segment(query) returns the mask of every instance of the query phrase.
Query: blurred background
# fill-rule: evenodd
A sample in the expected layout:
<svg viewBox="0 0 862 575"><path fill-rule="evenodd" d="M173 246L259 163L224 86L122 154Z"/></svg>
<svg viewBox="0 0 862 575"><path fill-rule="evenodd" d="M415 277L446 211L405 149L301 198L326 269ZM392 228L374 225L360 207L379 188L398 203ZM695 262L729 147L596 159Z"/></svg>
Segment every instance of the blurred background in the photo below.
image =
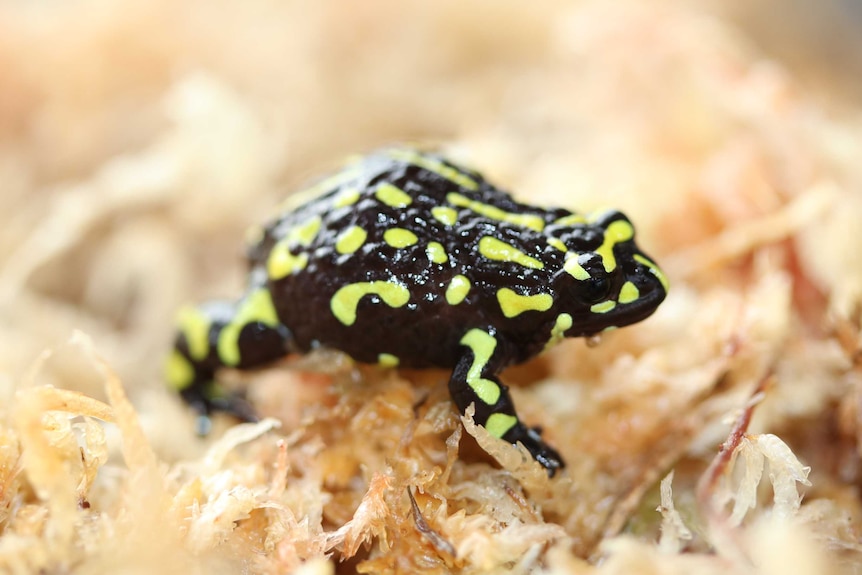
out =
<svg viewBox="0 0 862 575"><path fill-rule="evenodd" d="M707 5L726 15L756 46L770 56L786 64L806 87L826 99L857 108L862 97L862 81L858 78L862 67L862 42L858 33L862 18L862 5L854 0L828 0L821 2L803 0L746 2L741 0L732 0L728 2L712 2Z"/></svg>
<svg viewBox="0 0 862 575"><path fill-rule="evenodd" d="M116 554L120 566L133 554L167 574L164 547L139 545L138 522L171 541L196 521L213 532L189 539L188 564L221 552L248 568L252 556L278 574L331 550L345 531L360 503L376 497L404 513L382 513L361 536L397 535L361 551L359 560L386 553L393 562L436 560L410 518L403 487L426 481L416 493L427 517L447 523L452 543L466 546L477 566L499 551L494 567L521 561L525 573L564 532L566 548L556 558L578 573L599 545L641 520L648 529L639 552L617 539L622 564L595 562L610 573L631 573L627 557L663 562L672 556L658 549L657 481L674 467L676 502L693 509L702 472L728 434L728 417L747 403L756 384L774 381L750 431L776 433L784 462L814 470L801 512L817 535L798 536L756 521L774 510L771 491L757 487L764 463L750 475L747 505L767 493L738 538L744 553L702 537L678 542L680 572L702 572L687 561L714 562L714 573L727 573L729 556L747 574L753 565L773 564L770 573L809 572L795 557L825 541L858 563L862 479L859 356L862 301L862 34L862 2L855 0L543 0L363 0L187 0L0 0L0 425L0 484L0 542L22 561L42 556L8 535L17 529L33 540L46 533L43 504L69 504L67 552ZM209 444L194 437L191 416L162 384L161 363L173 339L173 316L181 304L240 294L245 276L244 230L269 218L282 199L353 155L395 141L437 146L527 202L584 211L611 206L625 211L637 225L640 245L663 266L673 286L668 299L650 320L610 335L595 350L572 340L506 376L525 421L537 421L570 464L562 481L508 474L475 445L456 460L445 440L462 429L445 394L445 376L375 374L352 386L280 370L250 375L252 399L281 419L291 447L276 454L273 437L207 466L216 480L201 488L198 467L167 464L202 458ZM129 416L122 444L156 452L132 474L92 456L86 471L95 486L72 481L79 498L45 496L38 486L60 485L51 454L70 469L89 463L78 443L104 445L99 424L73 434L65 412L50 421L37 401L21 407L29 386L51 384L104 400L103 377L71 335L85 332L128 390L147 437L137 437ZM21 463L17 445L61 435L65 446ZM785 479L784 505L795 511L807 470ZM259 488L241 510L221 472L223 462L238 486ZM178 487L159 507L138 493ZM447 459L455 471L433 477L436 469ZM519 524L537 537L499 526ZM63 546L45 538L44 554ZM165 530L165 508L175 517ZM274 506L257 497L270 491Z"/></svg>
<svg viewBox="0 0 862 575"><path fill-rule="evenodd" d="M713 159L743 134L785 126L769 136L776 142L805 139L790 124L810 115L856 116L862 96L862 3L851 1L577 2L550 0L539 5L514 0L436 1L371 0L360 5L345 1L127 1L0 2L0 378L9 395L42 351L64 343L75 328L90 334L139 402L141 390L160 390L160 360L171 338L173 311L184 302L237 293L243 281L243 229L264 219L285 194L336 165L344 156L397 140L443 146L530 201L586 210L601 205L618 205L630 212L658 256L720 228L716 196L705 209L687 193L715 180ZM53 361L41 376L61 385L75 384L100 397L98 378L82 377L73 358ZM781 196L810 181L815 168L798 150L784 150ZM671 234L658 232L678 221L691 221ZM748 207L724 216L746 217Z"/></svg>

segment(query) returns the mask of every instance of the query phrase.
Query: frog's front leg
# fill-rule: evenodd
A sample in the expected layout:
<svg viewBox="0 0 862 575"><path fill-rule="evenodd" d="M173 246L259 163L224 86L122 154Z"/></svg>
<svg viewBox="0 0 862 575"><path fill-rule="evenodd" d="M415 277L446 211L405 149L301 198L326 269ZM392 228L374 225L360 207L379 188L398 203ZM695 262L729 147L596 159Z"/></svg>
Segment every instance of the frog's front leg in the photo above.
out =
<svg viewBox="0 0 862 575"><path fill-rule="evenodd" d="M518 418L506 386L495 376L505 364L505 351L501 350L494 331L475 328L467 332L459 342L465 349L454 370L449 383L450 395L462 414L471 403L475 404L475 421L486 428L491 435L513 443L521 442L535 459L552 475L565 465L560 456L553 448L543 442L537 430L526 427Z"/></svg>
<svg viewBox="0 0 862 575"><path fill-rule="evenodd" d="M199 433L205 434L210 426L209 413L223 411L246 421L255 421L257 416L241 394L228 394L220 387L215 378L217 371L224 366L245 369L259 366L287 355L291 337L288 329L279 320L267 287L258 287L248 291L238 302L224 301L211 302L196 308L185 308L180 312L174 348L166 361L165 376L167 381L199 415L197 427Z"/></svg>

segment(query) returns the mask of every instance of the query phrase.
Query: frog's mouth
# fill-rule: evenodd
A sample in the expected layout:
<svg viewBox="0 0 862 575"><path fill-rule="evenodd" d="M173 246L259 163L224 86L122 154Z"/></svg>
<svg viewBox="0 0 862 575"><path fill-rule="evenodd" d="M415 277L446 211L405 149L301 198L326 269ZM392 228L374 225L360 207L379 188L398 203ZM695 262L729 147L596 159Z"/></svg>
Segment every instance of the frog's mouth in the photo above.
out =
<svg viewBox="0 0 862 575"><path fill-rule="evenodd" d="M617 327L636 323L650 316L666 298L669 286L667 278L654 261L640 251L635 251L630 258L629 263L624 266L625 274L625 281L620 287L616 294L613 309Z"/></svg>

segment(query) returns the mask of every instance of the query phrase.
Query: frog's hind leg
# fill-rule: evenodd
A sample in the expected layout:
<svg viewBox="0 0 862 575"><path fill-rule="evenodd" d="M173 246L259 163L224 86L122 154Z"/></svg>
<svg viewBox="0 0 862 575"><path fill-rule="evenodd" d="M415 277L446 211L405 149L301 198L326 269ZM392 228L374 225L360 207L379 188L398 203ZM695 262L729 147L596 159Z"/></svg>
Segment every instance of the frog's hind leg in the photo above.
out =
<svg viewBox="0 0 862 575"><path fill-rule="evenodd" d="M526 427L518 417L507 389L495 375L503 366L504 351L500 349L493 330L471 329L460 341L465 350L454 370L449 384L450 394L462 414L471 403L475 404L475 421L486 428L490 434L513 443L521 442L538 462L552 475L565 465L559 454L543 442L537 430Z"/></svg>
<svg viewBox="0 0 862 575"><path fill-rule="evenodd" d="M179 392L186 402L199 414L198 431L204 435L210 427L209 414L215 411L226 412L246 421L256 420L254 412L241 395L225 393L215 379L217 370L223 367L246 369L259 366L282 357L288 353L291 337L289 330L279 320L269 292L265 287L251 288L239 301L216 301L194 308L188 307L180 311L174 348L166 361L165 374L168 384Z"/></svg>

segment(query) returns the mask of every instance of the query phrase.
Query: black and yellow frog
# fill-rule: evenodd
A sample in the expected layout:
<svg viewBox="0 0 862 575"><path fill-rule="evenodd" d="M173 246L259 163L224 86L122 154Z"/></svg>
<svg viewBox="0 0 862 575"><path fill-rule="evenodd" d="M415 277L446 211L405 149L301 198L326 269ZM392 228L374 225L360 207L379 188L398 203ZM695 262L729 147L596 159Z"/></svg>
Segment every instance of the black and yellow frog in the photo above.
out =
<svg viewBox="0 0 862 575"><path fill-rule="evenodd" d="M587 336L639 321L651 315L667 294L667 280L658 266L635 246L633 226L621 212L611 211L585 216L562 209L545 209L519 203L477 173L451 163L439 155L394 147L363 157L312 188L312 199L292 209L287 208L264 228L248 253L251 267L249 287L238 301L216 302L182 311L174 350L167 361L167 380L203 418L215 409L249 418L244 401L221 393L214 380L219 367L253 368L295 352L301 353L321 347L338 349L358 361L388 366L452 368L449 391L460 412L475 403L475 418L491 435L522 444L551 474L563 465L560 455L518 419L508 391L497 376L506 366L522 362L567 337Z"/></svg>

